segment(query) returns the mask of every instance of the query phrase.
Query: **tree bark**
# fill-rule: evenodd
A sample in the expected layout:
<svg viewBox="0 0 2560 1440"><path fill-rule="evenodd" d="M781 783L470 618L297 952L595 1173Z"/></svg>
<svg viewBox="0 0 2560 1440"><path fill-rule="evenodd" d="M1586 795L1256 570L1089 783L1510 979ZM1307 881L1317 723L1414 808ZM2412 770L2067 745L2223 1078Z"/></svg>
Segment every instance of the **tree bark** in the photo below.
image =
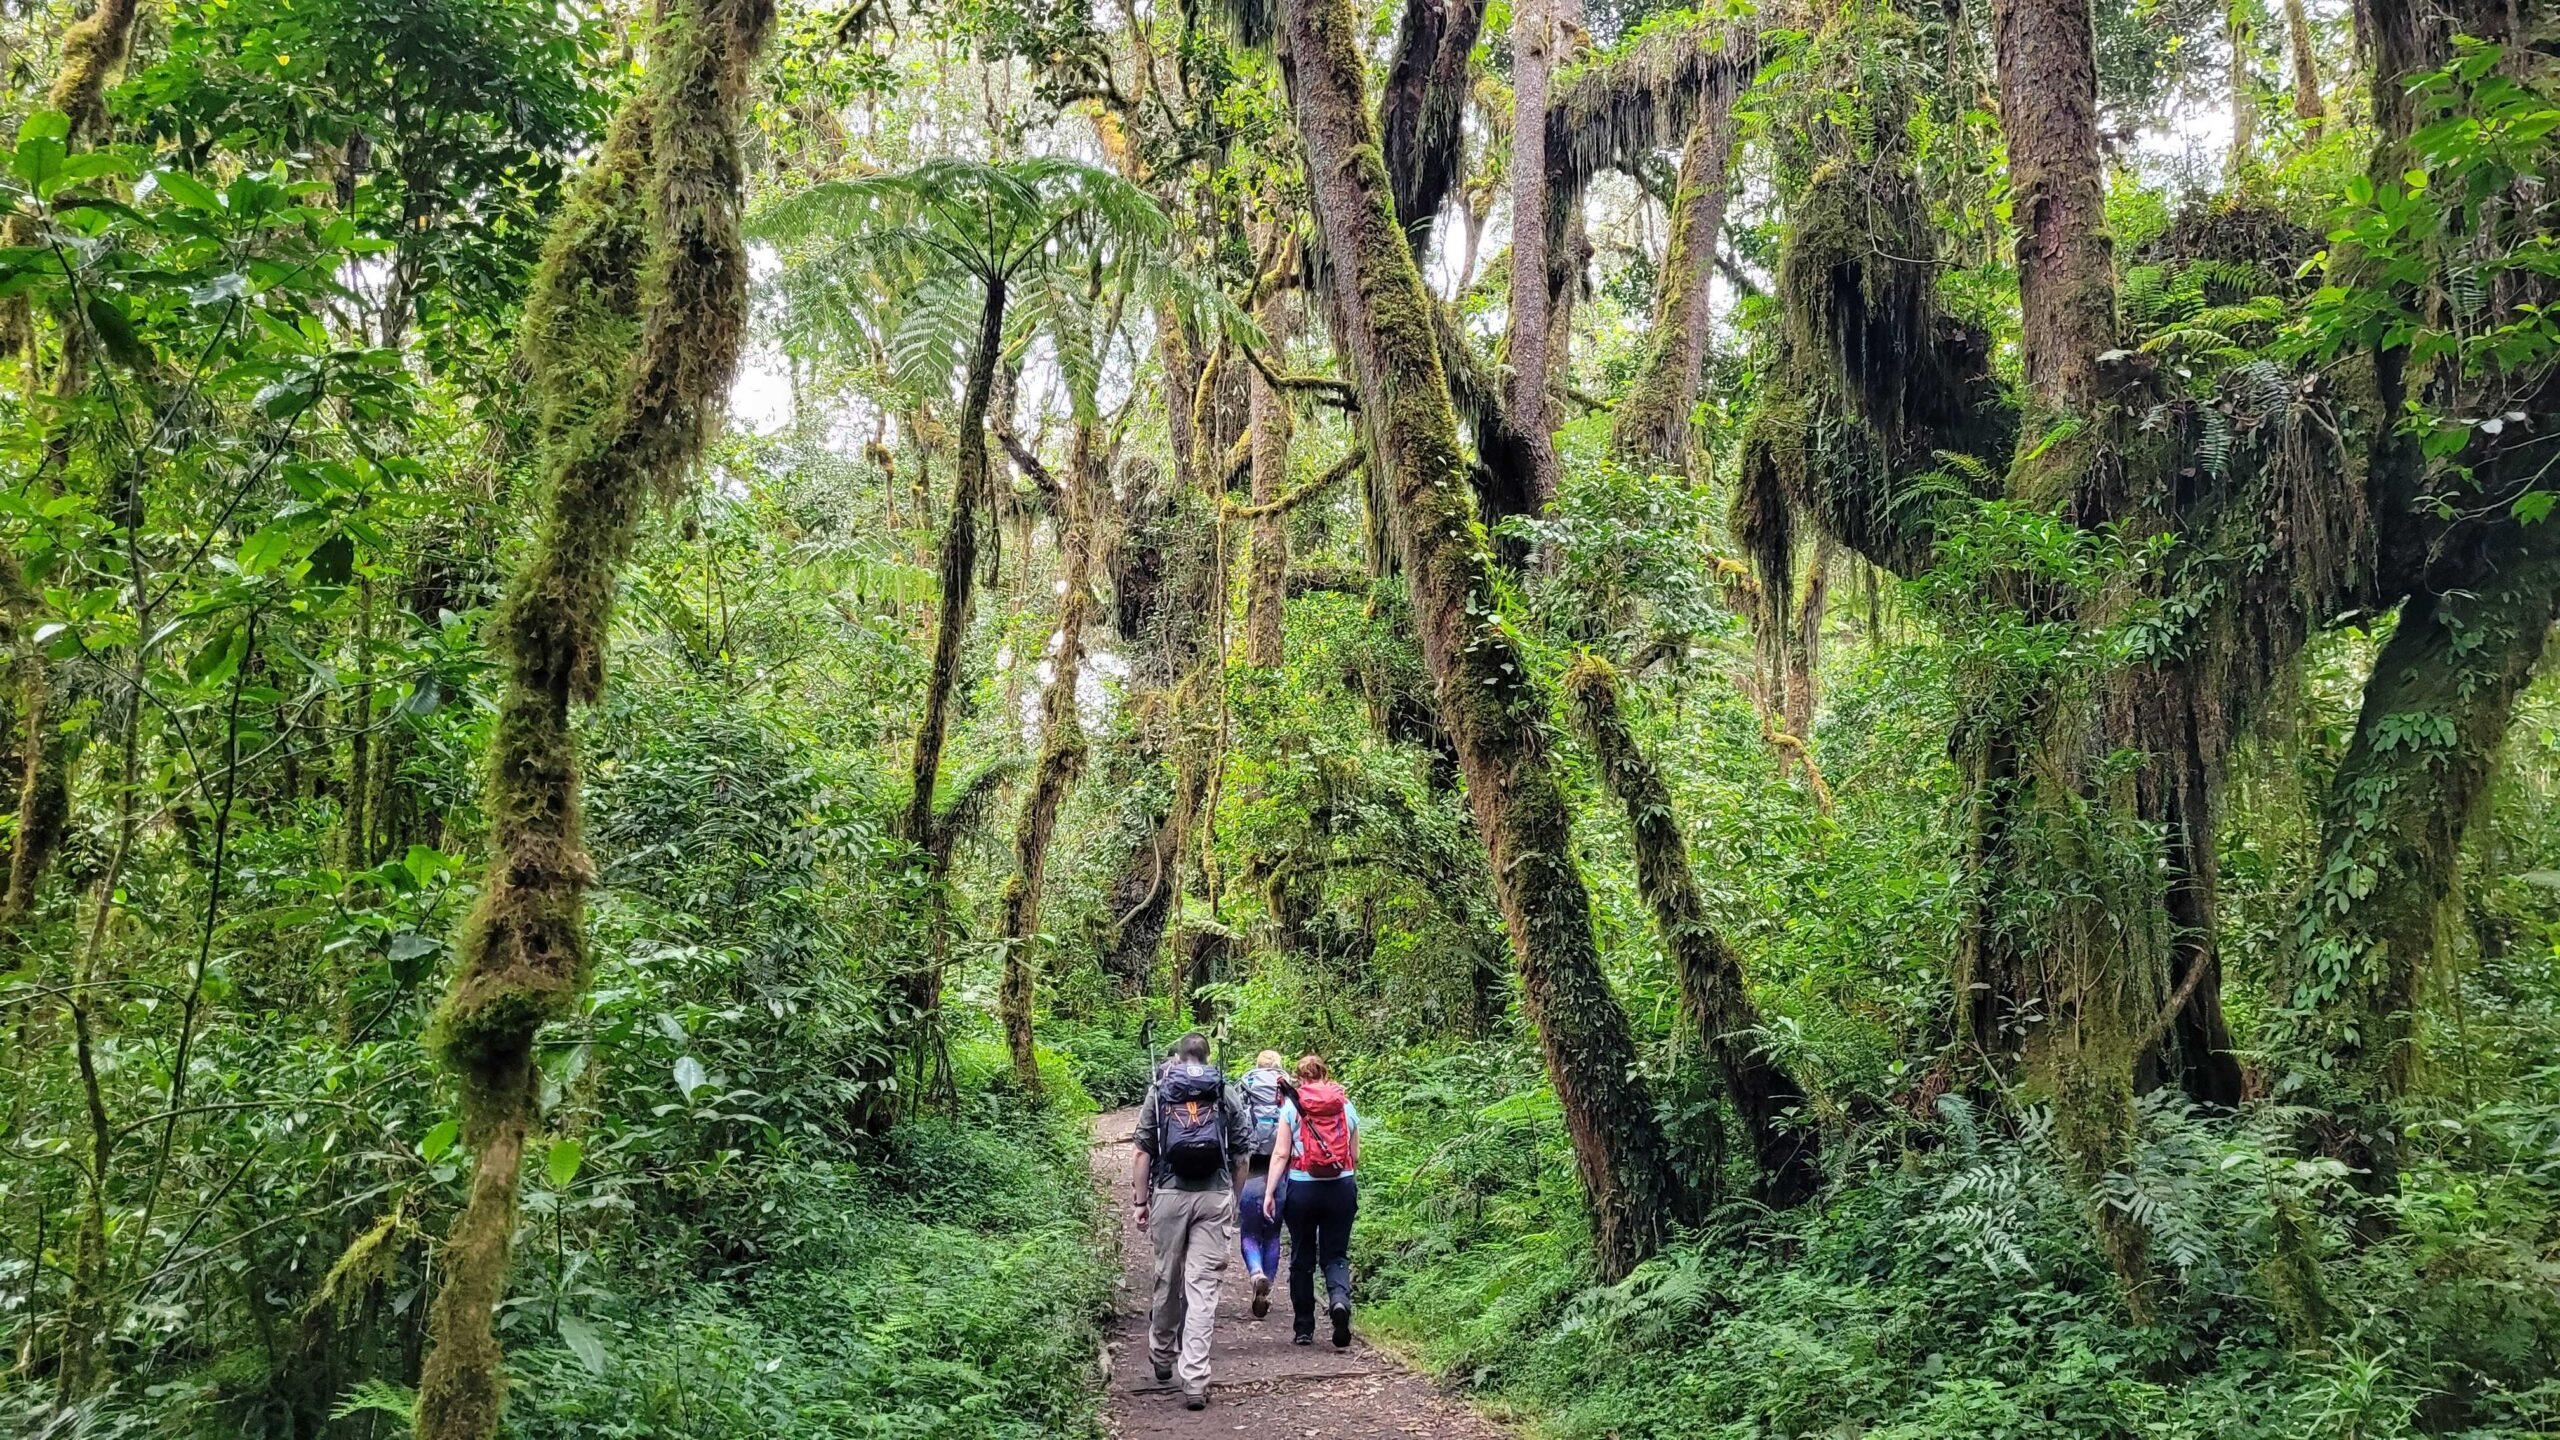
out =
<svg viewBox="0 0 2560 1440"><path fill-rule="evenodd" d="M2326 105L2321 91L2311 27L2304 0L2283 0L2289 45L2289 69L2295 117L2303 124L2307 139L2317 143L2325 127Z"/></svg>
<svg viewBox="0 0 2560 1440"><path fill-rule="evenodd" d="M2022 368L2028 395L2047 410L2088 415L2100 394L2096 356L2112 344L2116 325L2112 244L2104 217L2105 188L2098 137L2094 35L2089 0L1994 0L1994 31L2002 125L2007 138L2019 269Z"/></svg>
<svg viewBox="0 0 2560 1440"><path fill-rule="evenodd" d="M1773 1207L1790 1207L1810 1198L1820 1188L1819 1137L1804 1113L1805 1090L1781 1064L1753 1047L1751 1037L1763 1024L1750 998L1738 956L1709 919L1667 784L1620 711L1616 677L1606 663L1586 655L1565 679L1577 727L1591 746L1605 785L1625 808L1638 864L1638 883L1675 974L1684 1009L1705 1055L1710 1056L1749 1136L1761 1177L1760 1197Z"/></svg>
<svg viewBox="0 0 2560 1440"><path fill-rule="evenodd" d="M1262 512L1255 516L1251 532L1245 620L1245 663L1257 667L1277 667L1284 660L1284 612L1289 566L1289 516L1277 505L1287 485L1293 419L1290 398L1255 368L1249 377L1249 400L1251 504ZM1283 352L1289 311L1286 291L1266 297L1257 316L1262 329Z"/></svg>
<svg viewBox="0 0 2560 1440"><path fill-rule="evenodd" d="M1817 688L1822 632L1827 612L1829 576L1835 554L1835 544L1828 535L1817 535L1806 578L1795 612L1792 633L1785 640L1786 655L1784 714L1788 734L1808 747L1818 702Z"/></svg>
<svg viewBox="0 0 2560 1440"><path fill-rule="evenodd" d="M1613 422L1613 448L1623 462L1669 469L1683 465L1690 447L1690 416L1699 398L1710 341L1712 281L1730 187L1729 166L1734 137L1732 110L1736 81L1732 70L1720 66L1709 74L1707 91L1683 147L1670 215L1671 227L1655 301L1649 345L1642 370L1618 406Z"/></svg>
<svg viewBox="0 0 2560 1440"><path fill-rule="evenodd" d="M2255 32L2248 11L2250 0L2231 0L2226 14L2226 37L2230 52L2227 79L2229 91L2231 133L2226 173L2235 178L2241 175L2254 160L2257 138L2258 108L2250 62Z"/></svg>
<svg viewBox="0 0 2560 1440"><path fill-rule="evenodd" d="M2393 635L2376 659L2352 741L2330 784L2322 814L2319 853L2298 926L2301 946L2294 1006L2317 1014L2328 1065L2346 1091L2343 1117L2356 1133L2351 1150L2368 1168L2373 1186L2387 1189L2396 1181L2396 1135L2387 1107L2408 1090L2419 1066L2416 1022L2430 978L2442 968L2465 836L2487 790L2517 696L2530 678L2560 606L2560 547L2544 543L2466 588L2416 594L2404 603Z"/></svg>
<svg viewBox="0 0 2560 1440"><path fill-rule="evenodd" d="M1561 468L1554 449L1546 391L1549 382L1550 322L1547 145L1547 109L1557 38L1550 11L1555 0L1523 0L1515 10L1512 30L1515 108L1512 137L1511 267L1509 284L1508 357L1512 372L1506 398L1510 419L1527 440L1533 465L1535 507L1542 509L1556 496Z"/></svg>
<svg viewBox="0 0 2560 1440"><path fill-rule="evenodd" d="M1042 1093L1033 1036L1038 971L1030 953L1037 936L1046 858L1064 799L1083 769L1087 749L1076 699L1084 654L1084 630L1092 609L1091 578L1095 502L1104 479L1097 472L1092 426L1078 426L1068 484L1062 488L1059 545L1063 586L1051 673L1042 701L1043 744L1015 830L1015 866L1000 899L1000 932L1005 950L999 1009L1018 1086L1032 1097Z"/></svg>
<svg viewBox="0 0 2560 1440"><path fill-rule="evenodd" d="M1547 1067L1571 1136L1592 1219L1596 1260L1603 1276L1621 1277L1653 1250L1686 1207L1625 1020L1600 964L1586 889L1573 861L1569 811L1540 734L1545 707L1528 675L1528 660L1499 625L1493 557L1476 542L1465 466L1432 325L1430 300L1395 216L1364 92L1366 74L1350 0L1284 0L1282 59L1345 344L1379 477L1392 493L1415 614L1441 717L1458 750L1522 976L1524 1006L1539 1029ZM1528 208L1523 225L1534 229L1540 209ZM1542 264L1530 276L1543 288Z"/></svg>
<svg viewBox="0 0 2560 1440"><path fill-rule="evenodd" d="M931 886L941 885L947 848L936 844L934 806L939 772L961 669L961 652L972 620L980 549L979 527L991 487L986 429L1002 336L1007 287L1001 277L990 277L987 283L959 421L958 461L953 498L937 558L939 600L924 712L911 750L909 800L901 822L901 834L926 854ZM941 965L929 959L907 977L905 999L912 1015L931 1016L939 1007L942 982Z"/></svg>
<svg viewBox="0 0 2560 1440"><path fill-rule="evenodd" d="M1406 0L1379 112L1385 165L1395 188L1395 210L1420 264L1426 257L1436 221L1461 173L1463 113L1471 82L1470 59L1485 20L1486 0Z"/></svg>

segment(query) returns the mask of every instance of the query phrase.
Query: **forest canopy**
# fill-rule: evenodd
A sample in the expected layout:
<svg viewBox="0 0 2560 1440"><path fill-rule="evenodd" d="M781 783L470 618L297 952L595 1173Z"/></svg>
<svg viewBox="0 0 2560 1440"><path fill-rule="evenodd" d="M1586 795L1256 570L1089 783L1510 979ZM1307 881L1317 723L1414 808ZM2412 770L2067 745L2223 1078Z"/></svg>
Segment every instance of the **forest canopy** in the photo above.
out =
<svg viewBox="0 0 2560 1440"><path fill-rule="evenodd" d="M2560 605L2560 19L2544 0L1111 0L170 0L35 0L0 16L0 878L0 1425L40 1437L1102 1436L1117 1234L1086 1169L1098 1115L1136 1105L1174 1036L1327 1058L1364 1113L1357 1259L1364 1332L1527 1433L1558 1437L2514 1437L2560 1434L2560 680L2542 668Z"/></svg>

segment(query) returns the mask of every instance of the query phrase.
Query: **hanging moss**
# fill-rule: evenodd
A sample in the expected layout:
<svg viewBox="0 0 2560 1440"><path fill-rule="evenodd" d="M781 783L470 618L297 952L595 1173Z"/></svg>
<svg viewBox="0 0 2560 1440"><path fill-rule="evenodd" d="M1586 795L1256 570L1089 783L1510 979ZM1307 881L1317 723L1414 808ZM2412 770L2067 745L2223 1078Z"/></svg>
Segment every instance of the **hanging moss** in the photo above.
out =
<svg viewBox="0 0 2560 1440"><path fill-rule="evenodd" d="M725 398L743 336L747 260L737 221L742 176L737 134L749 71L774 19L770 0L695 0L670 6L655 40L647 88L626 105L551 236L524 323L525 349L539 399L549 496L535 550L512 584L494 633L508 673L492 743L487 795L494 849L479 899L458 940L461 964L435 1028L434 1046L462 1080L466 1132L477 1151L471 1194L446 1243L415 1415L420 1440L485 1440L496 1433L503 1400L501 1354L490 1321L505 1290L521 1163L534 1110L533 1043L542 1024L568 1012L588 972L582 900L594 873L580 836L575 738L568 707L600 694L614 582L646 508L683 485Z"/></svg>

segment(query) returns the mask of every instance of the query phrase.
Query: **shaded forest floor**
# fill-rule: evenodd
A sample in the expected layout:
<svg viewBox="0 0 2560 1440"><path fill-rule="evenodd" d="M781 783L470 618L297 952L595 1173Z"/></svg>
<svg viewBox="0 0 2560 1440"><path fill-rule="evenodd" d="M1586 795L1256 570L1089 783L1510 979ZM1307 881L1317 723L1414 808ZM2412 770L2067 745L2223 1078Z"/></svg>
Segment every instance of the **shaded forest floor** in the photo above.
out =
<svg viewBox="0 0 2560 1440"><path fill-rule="evenodd" d="M1092 1165L1120 1230L1122 1268L1105 1341L1110 1377L1108 1411L1112 1433L1124 1440L1201 1440L1209 1436L1284 1435L1294 1440L1351 1440L1355 1437L1421 1437L1425 1440L1499 1440L1505 1433L1363 1338L1337 1352L1321 1332L1313 1346L1292 1346L1285 1284L1275 1288L1270 1316L1258 1321L1249 1314L1250 1286L1240 1258L1231 1259L1213 1344L1211 1405L1202 1412L1185 1411L1177 1388L1154 1381L1146 1350L1152 1271L1150 1242L1135 1225L1131 1205L1128 1143L1138 1112L1126 1108L1102 1114L1095 1120ZM1360 1253L1355 1230L1355 1274Z"/></svg>

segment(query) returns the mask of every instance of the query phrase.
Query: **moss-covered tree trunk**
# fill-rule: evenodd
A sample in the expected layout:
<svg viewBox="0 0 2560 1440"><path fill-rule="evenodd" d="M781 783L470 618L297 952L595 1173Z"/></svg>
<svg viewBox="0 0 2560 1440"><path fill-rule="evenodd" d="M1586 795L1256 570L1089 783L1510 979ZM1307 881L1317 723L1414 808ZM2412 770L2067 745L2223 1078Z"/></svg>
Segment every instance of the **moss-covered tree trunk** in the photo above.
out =
<svg viewBox="0 0 2560 1440"><path fill-rule="evenodd" d="M1766 1204L1784 1208L1806 1201L1820 1187L1819 1138L1804 1110L1805 1090L1783 1066L1755 1047L1752 1036L1763 1024L1748 992L1739 957L1708 918L1668 786L1621 713L1615 675L1605 662L1585 656L1565 679L1577 727L1591 746L1604 782L1626 811L1637 862L1637 881L1675 974L1684 1009L1705 1055L1711 1058L1750 1139Z"/></svg>
<svg viewBox="0 0 2560 1440"><path fill-rule="evenodd" d="M2560 607L2560 547L2545 541L2467 588L2422 592L2403 603L2395 630L2375 661L2352 740L2330 784L2322 813L2318 856L2299 922L2301 950L2293 1004L2318 1016L2325 1055L2339 1085L2348 1153L2367 1168L2376 1189L2396 1184L2396 1132L2387 1107L2409 1089L2420 1063L2416 1020L2432 979L2443 971L2465 837L2484 799L2519 692L2530 678Z"/></svg>
<svg viewBox="0 0 2560 1440"><path fill-rule="evenodd" d="M1549 266L1547 114L1559 35L1551 12L1556 0L1521 0L1514 10L1512 27L1514 108L1511 163L1512 207L1507 356L1511 370L1506 402L1510 420L1527 442L1532 463L1533 509L1552 503L1561 478L1548 418L1552 311Z"/></svg>
<svg viewBox="0 0 2560 1440"><path fill-rule="evenodd" d="M2303 125L2307 140L2317 143L2324 129L2327 109L2321 88L2311 26L2303 0L2284 0L2283 8L2288 38L2289 78L2294 116Z"/></svg>
<svg viewBox="0 0 2560 1440"><path fill-rule="evenodd" d="M738 220L743 175L738 134L750 69L774 20L771 0L690 0L665 10L644 88L624 104L603 148L555 225L520 330L538 399L548 495L536 545L512 583L494 635L505 664L486 798L494 847L479 900L459 937L460 966L434 1032L438 1051L461 1078L466 1136L476 1155L471 1191L443 1249L414 1421L420 1440L488 1440L499 1428L505 1381L492 1319L506 1288L522 1161L536 1116L535 1039L544 1023L569 1013L589 974L582 902L595 872L582 843L572 704L599 698L615 583L646 508L682 485L721 411L744 333L747 260Z"/></svg>
<svg viewBox="0 0 2560 1440"><path fill-rule="evenodd" d="M1623 462L1671 469L1682 465L1690 448L1690 416L1699 398L1710 341L1712 283L1730 185L1730 160L1734 142L1733 103L1737 82L1730 66L1711 69L1697 115L1684 142L1670 214L1671 229L1659 281L1644 364L1613 416L1612 448Z"/></svg>
<svg viewBox="0 0 2560 1440"><path fill-rule="evenodd" d="M1258 667L1277 667L1284 659L1284 613L1289 563L1289 517L1279 502L1287 486L1293 419L1289 396L1256 369L1249 377L1250 499L1257 512L1253 520L1246 585L1245 663ZM1286 291L1275 291L1259 308L1259 325L1277 346L1285 340L1290 301Z"/></svg>
<svg viewBox="0 0 2560 1440"><path fill-rule="evenodd" d="M911 750L909 796L900 831L926 857L928 886L940 887L950 848L939 843L935 805L939 774L960 680L962 652L973 617L982 522L992 488L986 429L1001 348L1007 288L1001 276L988 278L958 421L958 459L953 498L937 553L938 602L923 712ZM912 1015L928 1018L939 1009L943 969L937 956L920 962L905 979L905 1001Z"/></svg>
<svg viewBox="0 0 2560 1440"><path fill-rule="evenodd" d="M1456 747L1519 964L1525 1008L1539 1030L1549 1076L1567 1122L1593 1222L1596 1258L1603 1275L1621 1276L1652 1251L1685 1204L1625 1020L1600 964L1586 889L1573 861L1569 811L1540 734L1544 707L1525 657L1499 622L1493 558L1473 520L1466 467L1434 334L1430 300L1395 216L1366 97L1358 15L1348 0L1284 0L1281 51L1349 368L1356 378L1376 474L1391 494L1418 627L1441 718Z"/></svg>
<svg viewBox="0 0 2560 1440"><path fill-rule="evenodd" d="M1042 746L1013 836L1015 864L1001 895L999 932L1005 955L998 1006L1018 1086L1035 1098L1041 1091L1034 1040L1034 1018L1038 972L1032 952L1037 935L1047 855L1064 798L1083 770L1087 747L1076 698L1083 665L1086 627L1093 607L1091 579L1095 504L1105 480L1096 471L1092 426L1078 425L1069 478L1059 494L1062 510L1059 540L1062 593L1050 663L1053 668L1042 697Z"/></svg>
<svg viewBox="0 0 2560 1440"><path fill-rule="evenodd" d="M2133 780L2107 778L2097 759L2129 742L2104 706L2038 679L2030 692L1980 726L1974 781L1983 902L1968 949L1980 966L1961 978L2007 1000L2001 1044L2013 1035L2030 1076L2053 1101L2057 1135L2085 1194L2125 1160L2134 1138L2133 1078L2140 1037L2165 1001L2170 929L2156 867L2141 856L2151 832L2140 823ZM2031 411L2008 482L2012 498L2088 522L2109 518L2088 496L2107 491L2116 464L2099 357L2116 344L2115 281L2098 132L2095 39L2089 0L1998 0L1994 7L1995 61L2018 230L2022 378ZM2147 1314L2148 1235L2138 1222L2099 1204L2093 1218L2135 1315ZM2058 614L2058 602L2025 579L2000 601L2032 613Z"/></svg>

